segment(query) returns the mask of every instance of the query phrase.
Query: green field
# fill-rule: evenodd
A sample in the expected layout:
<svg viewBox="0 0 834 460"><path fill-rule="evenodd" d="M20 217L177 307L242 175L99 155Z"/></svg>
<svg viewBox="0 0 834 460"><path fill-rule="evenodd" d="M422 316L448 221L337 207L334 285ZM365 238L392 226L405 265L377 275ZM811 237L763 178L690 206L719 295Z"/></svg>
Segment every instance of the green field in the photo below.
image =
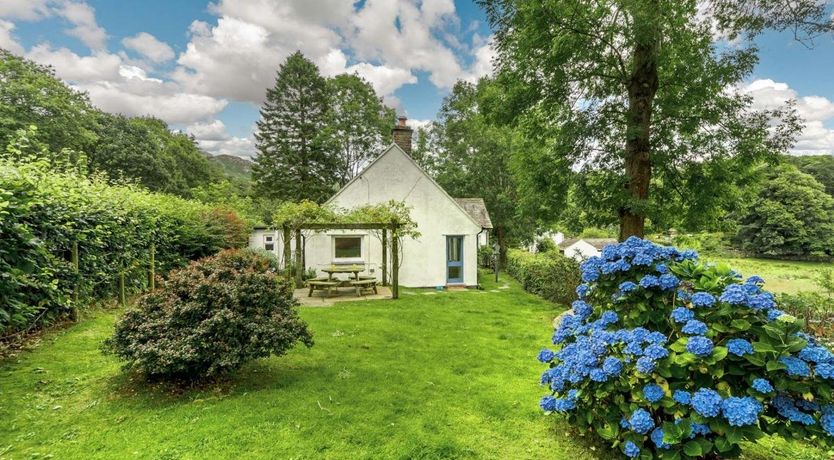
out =
<svg viewBox="0 0 834 460"><path fill-rule="evenodd" d="M229 380L183 391L163 385L147 386L122 373L116 360L99 352L99 344L111 331L117 311L99 312L71 328L46 334L40 346L0 365L0 459L210 459L214 458L377 459L609 459L613 454L600 448L590 449L586 438L571 430L561 417L543 415L536 405L544 392L537 382L543 368L534 358L539 349L550 341L552 317L561 310L521 290L515 282L497 285L488 281L487 290L441 293L405 290L402 300L356 302L329 308L302 307L301 312L315 334L316 344L312 349L298 348L285 357L265 359L249 364ZM750 448L749 458L824 459L824 453L796 444L765 440Z"/></svg>
<svg viewBox="0 0 834 460"><path fill-rule="evenodd" d="M834 264L830 263L787 261L765 259L743 258L720 258L706 255L701 258L711 261L726 263L746 277L753 275L760 275L765 281L765 288L776 293L789 293L793 294L798 292L821 291L814 281L820 271L834 269Z"/></svg>

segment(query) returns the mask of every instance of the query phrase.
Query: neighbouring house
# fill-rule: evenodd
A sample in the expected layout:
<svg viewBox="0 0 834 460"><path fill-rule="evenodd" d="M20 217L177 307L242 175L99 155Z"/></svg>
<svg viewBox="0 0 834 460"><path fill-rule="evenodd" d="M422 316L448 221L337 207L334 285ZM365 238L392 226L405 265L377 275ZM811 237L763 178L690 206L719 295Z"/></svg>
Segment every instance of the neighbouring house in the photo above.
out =
<svg viewBox="0 0 834 460"><path fill-rule="evenodd" d="M412 219L416 222L421 236L416 239L402 239L399 285L411 287L430 287L454 285L477 286L477 254L479 246L489 244L488 233L493 226L482 198L453 198L428 175L410 156L412 129L407 127L405 117L401 117L393 132L395 143L386 149L361 172L325 203L338 208L351 209L362 205L383 203L393 200L404 202L410 209ZM329 230L317 233L309 232L304 239L304 266L308 269L319 269L333 265L360 265L366 267L365 275L375 276L381 281L382 242L372 231L358 230ZM250 238L250 247L266 249L282 257L282 233L280 229L256 228Z"/></svg>
<svg viewBox="0 0 834 460"><path fill-rule="evenodd" d="M526 247L527 250L532 253L537 253L539 249L539 243L544 240L551 240L556 247L559 247L565 239L565 235L561 232L547 231L539 235L528 245Z"/></svg>
<svg viewBox="0 0 834 460"><path fill-rule="evenodd" d="M617 239L592 238L594 239L564 239L559 245L560 249L565 256L572 258L578 261L582 261L594 256L599 256L603 248L608 245L617 243Z"/></svg>

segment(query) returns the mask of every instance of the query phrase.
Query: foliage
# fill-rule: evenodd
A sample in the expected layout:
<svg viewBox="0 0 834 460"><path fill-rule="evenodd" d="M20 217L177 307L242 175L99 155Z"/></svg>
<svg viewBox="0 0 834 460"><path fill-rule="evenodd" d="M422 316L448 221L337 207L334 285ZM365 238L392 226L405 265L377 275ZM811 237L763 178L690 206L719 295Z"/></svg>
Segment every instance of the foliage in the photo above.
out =
<svg viewBox="0 0 834 460"><path fill-rule="evenodd" d="M801 171L812 176L825 187L825 191L830 195L834 196L834 155L829 154L825 155L807 155L799 156L785 155L783 158L789 163L794 165Z"/></svg>
<svg viewBox="0 0 834 460"><path fill-rule="evenodd" d="M524 289L540 296L550 301L566 305L576 298L574 290L579 281L579 266L576 261L563 255L557 251L534 254L518 249L512 249L508 251L506 272L521 283Z"/></svg>
<svg viewBox="0 0 834 460"><path fill-rule="evenodd" d="M383 146L391 143L391 128L394 124L396 114L394 110L384 105L382 101L368 81L355 74L341 74L327 80L332 115L328 122L332 125L333 135L337 142L340 162L339 171L339 181L342 186L356 176L367 163L382 151Z"/></svg>
<svg viewBox="0 0 834 460"><path fill-rule="evenodd" d="M751 253L770 256L806 257L811 256L822 257L834 255L834 198L824 192L823 186L809 175L799 172L794 166L784 165L770 169L751 203L740 220L740 228L736 240L742 249Z"/></svg>
<svg viewBox="0 0 834 460"><path fill-rule="evenodd" d="M831 303L830 297L814 292L800 292L796 294L790 294L784 293L779 296L779 306L787 313L802 319L809 329L813 334L822 338L828 345L834 345L834 307Z"/></svg>
<svg viewBox="0 0 834 460"><path fill-rule="evenodd" d="M400 237L419 238L420 234L417 228L417 223L410 217L410 208L403 202L393 200L383 203L365 205L350 209L343 209L326 206L321 206L311 201L306 200L298 203L292 202L283 202L273 216L273 222L276 227L286 226L292 230L298 229L304 224L334 224L334 228L338 228L339 224L362 223L396 225L396 229L391 232L392 236Z"/></svg>
<svg viewBox="0 0 834 460"><path fill-rule="evenodd" d="M102 299L114 294L119 273L125 273L130 292L142 288L147 281L151 246L155 246L156 273L163 273L192 259L209 255L223 248L242 246L248 239L248 226L230 209L219 209L167 195L151 193L132 185L114 186L99 178L89 179L72 166L58 167L37 155L29 155L24 152L31 144L13 141L5 157L0 157L0 293L0 333L5 334L31 327L63 315L93 299ZM74 274L71 262L72 248L77 243L79 258L79 272ZM37 160L23 162L23 157Z"/></svg>
<svg viewBox="0 0 834 460"><path fill-rule="evenodd" d="M239 368L247 362L272 355L283 355L299 341L311 348L313 340L305 322L298 317L291 284L279 278L268 259L247 250L227 250L216 255L193 262L186 268L173 271L164 286L141 297L136 308L128 310L116 324L114 336L105 343L105 349L112 352L126 363L125 367L149 376L170 379L198 379L220 375Z"/></svg>
<svg viewBox="0 0 834 460"><path fill-rule="evenodd" d="M725 254L731 251L731 242L729 236L719 232L709 233L711 232L702 232L691 234L678 234L673 237L671 242L674 246L690 248L704 254Z"/></svg>
<svg viewBox="0 0 834 460"><path fill-rule="evenodd" d="M600 255L582 264L582 281L571 314L564 316L552 339L558 351L543 350L538 358L550 366L541 379L554 393L541 399L542 409L567 413L570 422L593 431L629 457L654 458L695 458L739 455L741 441L755 441L767 434L829 445L834 432L834 410L831 380L834 376L834 354L802 331L801 322L778 309L774 296L762 288L763 280L755 275L742 282L739 275L726 266L701 263L695 251L681 251L632 237L623 243L606 247Z"/></svg>
<svg viewBox="0 0 834 460"><path fill-rule="evenodd" d="M722 215L712 211L726 204L736 182L744 177L749 165L763 159L774 159L791 144L801 124L791 105L772 111L752 111L752 98L738 91L726 91L748 77L755 67L757 51L752 39L765 29L794 29L799 38L833 30L823 1L802 0L788 8L760 0L668 1L649 0L601 2L586 0L555 1L481 0L495 32L499 74L497 79L503 87L505 118L538 139L548 148L528 164L548 183L558 184L563 178L545 175L566 165L582 169L577 195L605 211L609 222L620 220L620 236L643 235L646 216L656 221L684 216L713 223ZM717 33L738 38L734 46L718 46L713 40Z"/></svg>
<svg viewBox="0 0 834 460"><path fill-rule="evenodd" d="M539 253L558 251L558 247L551 237L545 237L537 240L536 243L536 252Z"/></svg>
<svg viewBox="0 0 834 460"><path fill-rule="evenodd" d="M332 194L334 185L339 182L340 160L334 153L337 148L330 125L331 110L326 80L319 73L319 69L298 51L288 58L279 68L274 87L267 90L266 100L261 108L256 135L258 154L251 173L258 196L290 201L309 199L316 202L323 202Z"/></svg>

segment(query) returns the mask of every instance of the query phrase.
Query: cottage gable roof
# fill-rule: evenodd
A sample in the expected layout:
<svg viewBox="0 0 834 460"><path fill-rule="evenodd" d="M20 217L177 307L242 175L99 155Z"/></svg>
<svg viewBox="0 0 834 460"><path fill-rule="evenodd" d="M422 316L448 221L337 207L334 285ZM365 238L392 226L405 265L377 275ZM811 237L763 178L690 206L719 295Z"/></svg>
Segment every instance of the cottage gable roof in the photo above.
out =
<svg viewBox="0 0 834 460"><path fill-rule="evenodd" d="M580 241L584 241L592 246L598 250L602 250L606 246L610 244L615 244L618 242L616 239L600 238L570 238L562 241L559 245L560 248L565 249Z"/></svg>
<svg viewBox="0 0 834 460"><path fill-rule="evenodd" d="M492 229L493 225L486 207L484 200L481 198L455 198L455 200L475 221L480 223L481 228Z"/></svg>
<svg viewBox="0 0 834 460"><path fill-rule="evenodd" d="M450 196L425 170L416 163L412 157L405 152L397 144L392 144L358 174L325 202L325 204L330 204L346 190L348 189L368 172L383 160L387 155L402 155L417 171L444 196L448 199L450 203L472 222L482 228L492 228L490 223L490 227L483 227L479 219L476 218L455 199ZM481 198L481 203L483 206L483 201ZM484 206L484 213L486 211Z"/></svg>

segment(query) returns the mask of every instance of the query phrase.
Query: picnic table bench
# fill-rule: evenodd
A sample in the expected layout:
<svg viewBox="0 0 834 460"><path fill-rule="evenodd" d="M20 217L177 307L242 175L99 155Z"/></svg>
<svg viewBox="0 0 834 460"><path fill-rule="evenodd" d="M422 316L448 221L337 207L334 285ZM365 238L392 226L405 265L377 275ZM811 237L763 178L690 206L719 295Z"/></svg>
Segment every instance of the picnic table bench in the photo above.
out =
<svg viewBox="0 0 834 460"><path fill-rule="evenodd" d="M333 281L328 279L312 279L308 281L310 289L308 297L312 297L314 290L325 290L328 295L332 293L332 289L337 288L341 284L337 281Z"/></svg>
<svg viewBox="0 0 834 460"><path fill-rule="evenodd" d="M377 292L377 282L375 278L367 278L363 277L363 279L355 280L349 283L356 288L357 294L361 296L366 291L371 291L375 294L379 293Z"/></svg>

